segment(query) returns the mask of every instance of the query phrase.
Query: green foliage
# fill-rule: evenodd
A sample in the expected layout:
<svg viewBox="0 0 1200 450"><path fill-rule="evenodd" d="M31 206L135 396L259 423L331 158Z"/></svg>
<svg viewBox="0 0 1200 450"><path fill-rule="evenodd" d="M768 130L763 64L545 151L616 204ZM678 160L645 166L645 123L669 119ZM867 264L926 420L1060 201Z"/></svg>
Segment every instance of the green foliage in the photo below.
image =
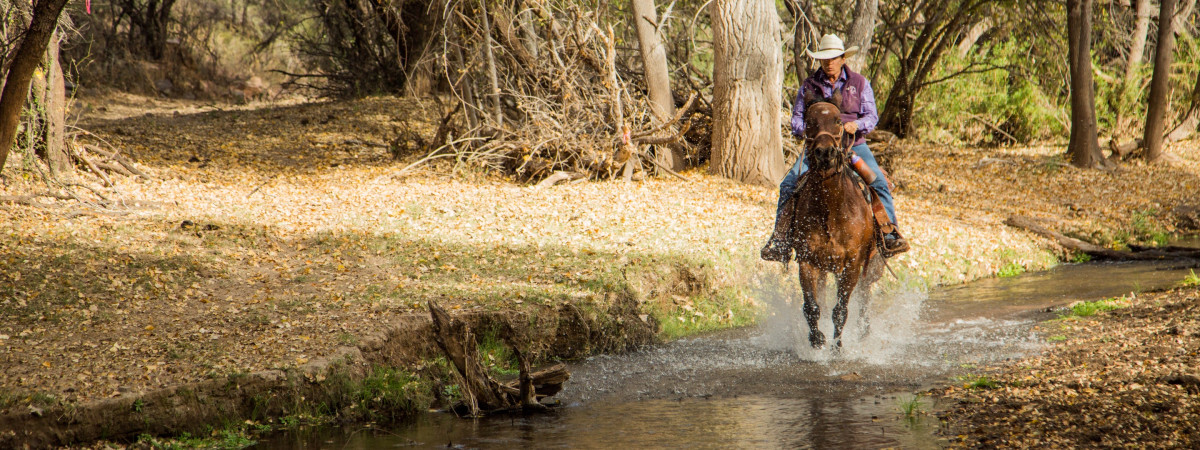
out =
<svg viewBox="0 0 1200 450"><path fill-rule="evenodd" d="M1046 338L1050 342L1062 342L1067 340L1067 336L1063 335L1056 335Z"/></svg>
<svg viewBox="0 0 1200 450"><path fill-rule="evenodd" d="M348 386L347 394L350 405L372 419L393 421L410 416L417 412L427 409L432 402L432 390L426 381L413 374L386 367L376 366L369 375L353 386Z"/></svg>
<svg viewBox="0 0 1200 450"><path fill-rule="evenodd" d="M493 374L511 376L519 374L519 363L515 355L503 341L498 338L495 329L481 335L481 340L477 347L482 361Z"/></svg>
<svg viewBox="0 0 1200 450"><path fill-rule="evenodd" d="M1093 259L1088 253L1078 252L1072 255L1071 262L1076 263L1084 263L1089 262Z"/></svg>
<svg viewBox="0 0 1200 450"><path fill-rule="evenodd" d="M209 437L194 436L186 432L174 437L160 438L147 434L140 434L136 442L154 449L169 450L195 449L197 448L223 450L237 450L256 445L256 441L250 438L247 427L245 424L228 428L215 432Z"/></svg>
<svg viewBox="0 0 1200 450"><path fill-rule="evenodd" d="M1181 286L1186 287L1193 287L1200 286L1200 278L1193 269L1192 271L1191 269L1189 275L1185 277L1183 281L1181 282Z"/></svg>
<svg viewBox="0 0 1200 450"><path fill-rule="evenodd" d="M948 144L990 145L1013 142L982 122L986 122L1006 132L1023 143L1064 135L1067 130L1065 102L1047 95L1033 78L1013 75L1007 70L996 69L988 71L961 75L925 89L916 103L920 106L913 116L917 126L917 133L920 138ZM972 60L985 60L990 65L997 67L1021 64L1027 57L1031 43L1017 40L1011 40L986 49L982 53L962 58L955 54L947 54L930 79L938 79L948 76L966 67Z"/></svg>

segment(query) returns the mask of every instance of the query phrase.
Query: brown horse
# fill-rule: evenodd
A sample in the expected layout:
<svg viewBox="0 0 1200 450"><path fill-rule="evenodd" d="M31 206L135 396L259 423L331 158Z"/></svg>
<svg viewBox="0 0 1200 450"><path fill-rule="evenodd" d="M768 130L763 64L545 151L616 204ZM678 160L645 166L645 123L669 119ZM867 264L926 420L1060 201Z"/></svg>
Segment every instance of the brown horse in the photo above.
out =
<svg viewBox="0 0 1200 450"><path fill-rule="evenodd" d="M809 342L816 349L825 345L825 335L819 330L820 306L819 297L824 295L827 273L834 274L837 284L837 303L832 310L834 348L840 348L842 333L848 314L848 304L858 286L861 299L859 312L865 334L868 324L865 314L871 285L881 277L883 260L876 246L877 224L873 217L872 210L849 167L849 153L844 143L852 141L853 137L844 133L839 107L841 103L839 93L832 99L806 98L807 110L805 117L808 146L806 152L809 170L801 179L789 200L793 213L790 218L791 247L795 250L804 300L803 311L810 329Z"/></svg>

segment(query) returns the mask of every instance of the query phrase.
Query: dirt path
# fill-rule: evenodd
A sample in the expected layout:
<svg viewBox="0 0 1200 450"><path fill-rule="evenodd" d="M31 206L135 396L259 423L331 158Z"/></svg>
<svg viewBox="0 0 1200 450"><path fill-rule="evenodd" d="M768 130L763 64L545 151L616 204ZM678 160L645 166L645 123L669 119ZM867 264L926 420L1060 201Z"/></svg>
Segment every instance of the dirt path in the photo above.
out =
<svg viewBox="0 0 1200 450"><path fill-rule="evenodd" d="M757 261L757 249L769 233L776 190L735 184L691 171L691 182L587 183L541 189L514 184L475 168L445 164L399 178L391 176L406 163L394 161L386 145L404 129L431 136L429 104L393 98L227 110L199 104L175 104L124 98L88 101L93 112L108 101L105 114L82 115L82 127L137 161L155 180L116 177L110 195L127 205L103 212L51 199L44 208L0 204L0 411L18 412L138 395L189 382L226 379L269 369L292 370L381 333L429 299L460 311L524 311L534 315L567 303L586 308L606 308L619 293L632 292L643 312L659 318L667 335L748 323L757 312L754 287L760 277L777 277L775 267ZM1189 150L1178 167L1126 166L1116 172L1082 171L1061 165L1060 148L970 149L912 146L900 153L895 173L901 222L915 249L895 260L902 282L921 285L952 284L1011 270L1037 270L1055 263L1044 241L1000 224L1012 212L1057 220L1062 230L1103 242L1148 238L1173 228L1160 217L1200 189L1198 154ZM44 189L20 172L7 172L1 195L15 195Z"/></svg>

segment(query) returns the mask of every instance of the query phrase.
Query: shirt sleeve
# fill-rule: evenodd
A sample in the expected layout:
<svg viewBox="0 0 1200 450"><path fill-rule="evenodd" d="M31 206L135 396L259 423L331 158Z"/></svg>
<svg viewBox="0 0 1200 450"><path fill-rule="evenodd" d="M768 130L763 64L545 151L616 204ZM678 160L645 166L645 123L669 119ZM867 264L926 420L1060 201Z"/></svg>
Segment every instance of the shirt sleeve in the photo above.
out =
<svg viewBox="0 0 1200 450"><path fill-rule="evenodd" d="M791 128L793 136L798 137L803 137L805 129L804 113L805 107L803 99L804 99L805 83L801 83L798 93L793 105L793 114L791 120Z"/></svg>
<svg viewBox="0 0 1200 450"><path fill-rule="evenodd" d="M869 81L865 80L863 91L861 97L861 101L864 115L855 121L858 125L859 131L865 133L874 130L878 123L879 119L873 90Z"/></svg>

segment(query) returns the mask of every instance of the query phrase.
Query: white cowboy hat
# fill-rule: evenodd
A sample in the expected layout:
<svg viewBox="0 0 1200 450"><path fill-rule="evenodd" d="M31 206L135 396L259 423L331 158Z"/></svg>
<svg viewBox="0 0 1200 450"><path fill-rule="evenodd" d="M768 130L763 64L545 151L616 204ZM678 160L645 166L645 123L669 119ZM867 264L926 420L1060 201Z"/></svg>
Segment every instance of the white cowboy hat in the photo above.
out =
<svg viewBox="0 0 1200 450"><path fill-rule="evenodd" d="M843 55L848 57L853 55L859 51L859 46L852 46L849 48L844 48L844 43L839 37L833 34L826 34L820 40L818 44L818 51L814 52L806 49L806 53L811 57L818 60L832 59Z"/></svg>

